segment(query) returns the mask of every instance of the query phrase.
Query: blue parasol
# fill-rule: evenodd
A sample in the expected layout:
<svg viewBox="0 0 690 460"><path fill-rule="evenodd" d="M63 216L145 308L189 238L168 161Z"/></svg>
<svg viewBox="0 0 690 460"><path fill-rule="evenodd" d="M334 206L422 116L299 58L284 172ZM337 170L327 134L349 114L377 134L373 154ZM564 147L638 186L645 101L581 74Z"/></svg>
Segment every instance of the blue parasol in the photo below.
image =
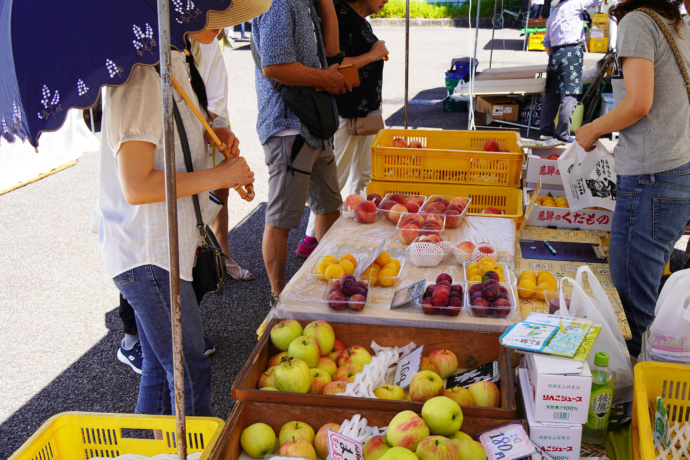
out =
<svg viewBox="0 0 690 460"><path fill-rule="evenodd" d="M0 135L11 142L17 138L26 139L36 148L40 132L57 130L63 124L68 108L88 108L95 104L102 86L117 86L126 83L135 64L154 65L159 61L158 34L158 13L156 0L120 0L114 1L94 0L0 0ZM172 47L184 49L184 33L201 31L205 28L208 11L225 11L230 5L232 0L169 0L170 38Z"/></svg>

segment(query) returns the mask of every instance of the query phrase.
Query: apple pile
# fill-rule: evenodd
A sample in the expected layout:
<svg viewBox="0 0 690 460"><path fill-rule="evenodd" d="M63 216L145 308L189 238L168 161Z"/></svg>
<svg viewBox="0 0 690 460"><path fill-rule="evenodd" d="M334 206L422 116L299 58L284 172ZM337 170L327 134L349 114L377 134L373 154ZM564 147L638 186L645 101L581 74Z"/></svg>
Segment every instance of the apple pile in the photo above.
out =
<svg viewBox="0 0 690 460"><path fill-rule="evenodd" d="M423 314L432 315L438 313L442 313L447 316L458 316L462 309L463 303L463 289L461 285L457 284L452 284L452 277L446 273L441 273L436 279L436 284L429 284L423 294L422 307Z"/></svg>
<svg viewBox="0 0 690 460"><path fill-rule="evenodd" d="M392 147L405 148L422 148L423 146L421 142L420 141L412 140L408 143L405 139L400 137L395 137L397 138L394 138L392 143Z"/></svg>
<svg viewBox="0 0 690 460"><path fill-rule="evenodd" d="M274 430L268 425L264 423L256 423L244 429L240 437L240 443L245 453L253 458L262 459L266 456L274 453L276 445L279 445L278 455L286 457L297 457L315 460L317 455L324 460L328 457L327 434L327 428L337 432L340 428L340 424L334 423L326 423L315 433L313 428L307 423L300 421L291 421L283 425L277 437Z"/></svg>
<svg viewBox="0 0 690 460"><path fill-rule="evenodd" d="M368 284L363 281L357 281L355 277L351 274L347 274L342 276L339 280L333 280L328 287L326 300L330 309L337 311L348 309L354 311L360 311L364 308L368 295Z"/></svg>
<svg viewBox="0 0 690 460"><path fill-rule="evenodd" d="M335 333L329 323L321 320L311 322L303 328L297 320L287 319L281 321L270 330L271 344L281 352L269 358L266 371L259 377L258 388L264 390L334 395L345 391L346 385L354 380L354 376L362 371L364 366L371 362L371 356L367 349L358 345L347 347L340 341L335 338Z"/></svg>
<svg viewBox="0 0 690 460"><path fill-rule="evenodd" d="M493 140L490 140L485 142L483 151L500 152L510 152L510 150L506 149L501 149L497 141Z"/></svg>
<svg viewBox="0 0 690 460"><path fill-rule="evenodd" d="M507 288L499 284L498 276L495 272L491 271L485 274L492 277L481 283L470 285L468 292L470 297L471 312L478 317L488 317L503 318L507 316L514 307L510 301Z"/></svg>
<svg viewBox="0 0 690 460"><path fill-rule="evenodd" d="M405 196L399 193L390 193L384 197L384 199L379 206L381 213L389 220L395 224L397 224L402 215L406 213L415 213L419 211L425 201L425 197L417 195L411 195Z"/></svg>
<svg viewBox="0 0 690 460"><path fill-rule="evenodd" d="M397 226L399 238L404 243L409 245L417 238L424 235L436 235L440 239L440 235L444 228L445 216L438 214L430 213L432 214L406 213L400 219Z"/></svg>
<svg viewBox="0 0 690 460"><path fill-rule="evenodd" d="M445 215L445 228L455 228L460 224L461 216L467 207L469 198L457 197L452 198L450 201L446 198L440 196L433 199L433 201L424 205L422 211L426 213L433 213Z"/></svg>

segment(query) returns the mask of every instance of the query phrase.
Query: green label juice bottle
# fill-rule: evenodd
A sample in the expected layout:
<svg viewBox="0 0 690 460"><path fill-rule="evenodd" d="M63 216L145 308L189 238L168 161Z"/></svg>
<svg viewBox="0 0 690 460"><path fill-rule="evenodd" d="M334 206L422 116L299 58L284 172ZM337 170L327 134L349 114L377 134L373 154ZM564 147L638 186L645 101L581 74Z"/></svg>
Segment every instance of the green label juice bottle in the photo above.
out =
<svg viewBox="0 0 690 460"><path fill-rule="evenodd" d="M585 443L604 445L606 440L607 433L614 388L614 376L612 372L608 367L609 355L606 353L598 352L595 356L595 366L591 369L592 379L592 387L587 422L583 427L582 441Z"/></svg>

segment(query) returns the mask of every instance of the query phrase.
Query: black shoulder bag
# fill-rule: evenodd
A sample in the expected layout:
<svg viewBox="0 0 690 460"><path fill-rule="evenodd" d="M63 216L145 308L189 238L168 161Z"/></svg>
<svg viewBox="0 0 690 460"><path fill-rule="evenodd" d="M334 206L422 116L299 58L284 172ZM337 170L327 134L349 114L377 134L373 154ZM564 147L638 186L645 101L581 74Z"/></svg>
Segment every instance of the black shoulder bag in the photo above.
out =
<svg viewBox="0 0 690 460"><path fill-rule="evenodd" d="M209 227L204 224L201 212L198 195L192 195L198 228L202 243L196 250L196 259L192 274L193 278L192 284L199 304L207 292L213 292L222 293L226 272L225 255L222 251L215 236ZM188 172L193 172L193 164L185 129L177 105L173 99L173 112L184 155L185 163Z"/></svg>
<svg viewBox="0 0 690 460"><path fill-rule="evenodd" d="M339 125L338 113L334 98L325 91L316 91L314 87L284 85L273 79L267 78L276 92L280 94L288 107L313 136L323 140L331 138L337 130ZM261 60L252 34L250 38L250 46L253 58L258 68L262 69ZM317 38L317 45L319 52L324 53ZM317 29L310 14L315 34Z"/></svg>

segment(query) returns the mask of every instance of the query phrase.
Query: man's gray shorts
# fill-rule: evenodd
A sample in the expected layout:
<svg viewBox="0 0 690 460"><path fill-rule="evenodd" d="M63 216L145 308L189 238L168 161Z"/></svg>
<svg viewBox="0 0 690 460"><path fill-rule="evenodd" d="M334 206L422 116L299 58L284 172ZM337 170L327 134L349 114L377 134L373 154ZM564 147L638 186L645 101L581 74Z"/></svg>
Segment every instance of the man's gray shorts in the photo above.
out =
<svg viewBox="0 0 690 460"><path fill-rule="evenodd" d="M269 174L269 189L265 223L280 228L298 228L307 203L314 214L321 215L336 211L342 203L338 182L335 158L332 147L326 143L325 148L315 149L305 142L289 168L288 165L296 135L288 136L271 136L263 146Z"/></svg>

